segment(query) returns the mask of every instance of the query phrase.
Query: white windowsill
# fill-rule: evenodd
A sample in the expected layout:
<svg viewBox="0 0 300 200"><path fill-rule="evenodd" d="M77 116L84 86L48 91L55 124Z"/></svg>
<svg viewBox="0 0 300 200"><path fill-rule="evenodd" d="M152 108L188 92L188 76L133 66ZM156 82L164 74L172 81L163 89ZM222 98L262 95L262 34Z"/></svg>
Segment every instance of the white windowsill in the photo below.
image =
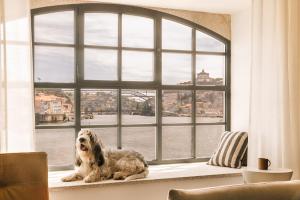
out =
<svg viewBox="0 0 300 200"><path fill-rule="evenodd" d="M178 179L208 178L210 177L212 178L221 177L219 178L228 177L241 176L241 169L235 169L222 167L210 166L203 162L201 163L192 163L160 165L154 165L149 167L149 173L148 178L129 181L120 181L110 180L92 183L84 183L83 181L67 182L61 182L60 178L68 174L72 173L72 171L61 171L49 172L49 191L56 191L62 189L68 189L98 187L105 186L109 185L129 184L143 183L152 181L164 181Z"/></svg>

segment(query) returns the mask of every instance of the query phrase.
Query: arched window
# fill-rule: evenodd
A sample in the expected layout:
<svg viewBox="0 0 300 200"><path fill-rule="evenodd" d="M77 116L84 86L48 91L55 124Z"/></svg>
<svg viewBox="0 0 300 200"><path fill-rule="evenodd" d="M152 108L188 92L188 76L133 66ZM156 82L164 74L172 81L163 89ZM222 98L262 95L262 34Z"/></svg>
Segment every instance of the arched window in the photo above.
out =
<svg viewBox="0 0 300 200"><path fill-rule="evenodd" d="M108 147L134 149L142 153L150 163L170 163L192 161L205 161L211 156L222 132L230 127L230 78L229 74L230 52L230 42L221 36L195 23L167 14L149 9L127 6L104 4L81 4L73 5L32 9L35 102L36 124L36 149L48 152L50 167L66 168L73 165L75 137L81 128L89 128L94 130Z"/></svg>

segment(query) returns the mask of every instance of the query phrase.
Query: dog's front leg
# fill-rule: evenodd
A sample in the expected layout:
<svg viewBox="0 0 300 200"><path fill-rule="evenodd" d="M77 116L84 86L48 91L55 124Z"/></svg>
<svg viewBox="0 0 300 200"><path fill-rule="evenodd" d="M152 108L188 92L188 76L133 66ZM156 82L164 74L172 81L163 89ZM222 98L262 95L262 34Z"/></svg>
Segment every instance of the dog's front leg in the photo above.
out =
<svg viewBox="0 0 300 200"><path fill-rule="evenodd" d="M64 182L69 182L74 181L81 180L84 178L77 172L74 173L62 178L61 180Z"/></svg>
<svg viewBox="0 0 300 200"><path fill-rule="evenodd" d="M84 182L89 183L99 181L104 180L102 176L101 178L100 170L98 169L94 169L84 178Z"/></svg>

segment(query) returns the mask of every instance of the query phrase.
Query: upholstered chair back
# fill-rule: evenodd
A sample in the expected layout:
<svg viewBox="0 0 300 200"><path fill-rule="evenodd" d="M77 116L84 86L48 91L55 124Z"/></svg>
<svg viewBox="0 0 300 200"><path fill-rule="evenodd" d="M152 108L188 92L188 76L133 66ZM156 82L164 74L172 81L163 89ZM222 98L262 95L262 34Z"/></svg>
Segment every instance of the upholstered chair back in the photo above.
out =
<svg viewBox="0 0 300 200"><path fill-rule="evenodd" d="M286 181L281 182L272 182L264 183L246 184L240 185L222 186L211 188L207 188L191 190L180 190L176 189L170 190L169 195L169 200L300 200L300 181Z"/></svg>
<svg viewBox="0 0 300 200"><path fill-rule="evenodd" d="M47 157L46 153L35 152L33 153L14 153L0 154L0 200L48 200L48 176L47 161Z"/></svg>

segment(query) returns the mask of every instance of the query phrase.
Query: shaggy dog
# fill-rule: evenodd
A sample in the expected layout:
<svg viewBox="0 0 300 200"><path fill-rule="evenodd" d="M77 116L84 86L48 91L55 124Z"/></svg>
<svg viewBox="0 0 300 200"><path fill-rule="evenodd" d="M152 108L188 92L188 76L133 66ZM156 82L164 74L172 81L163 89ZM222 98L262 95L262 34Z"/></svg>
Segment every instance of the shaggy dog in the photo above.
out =
<svg viewBox="0 0 300 200"><path fill-rule="evenodd" d="M90 130L84 129L80 131L76 140L76 160L75 165L77 168L75 173L61 179L66 182L72 181L83 180L88 183L97 181L106 180L112 178L116 180L131 180L141 178L145 178L149 173L147 164L142 155L137 152L133 151L121 150L105 150L103 145L101 141L97 139L97 135Z"/></svg>

